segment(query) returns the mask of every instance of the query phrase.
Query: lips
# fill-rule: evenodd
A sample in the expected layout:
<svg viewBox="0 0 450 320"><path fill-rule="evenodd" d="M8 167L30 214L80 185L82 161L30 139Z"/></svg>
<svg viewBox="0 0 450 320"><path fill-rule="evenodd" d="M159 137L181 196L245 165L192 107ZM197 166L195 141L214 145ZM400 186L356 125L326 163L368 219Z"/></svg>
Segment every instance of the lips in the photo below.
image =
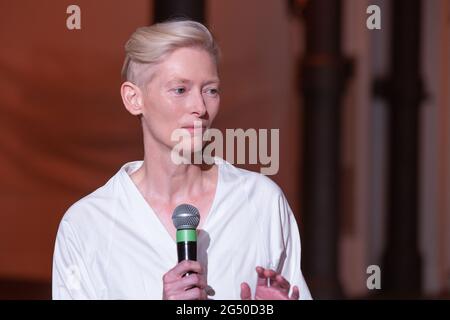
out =
<svg viewBox="0 0 450 320"><path fill-rule="evenodd" d="M199 121L195 121L194 123L191 122L190 124L183 126L182 127L182 128L190 130L195 128L205 130L207 128L206 124L204 124Z"/></svg>
<svg viewBox="0 0 450 320"><path fill-rule="evenodd" d="M194 132L194 130L203 132L208 128L205 126L198 127L190 126L185 126L181 128L188 130L190 132Z"/></svg>

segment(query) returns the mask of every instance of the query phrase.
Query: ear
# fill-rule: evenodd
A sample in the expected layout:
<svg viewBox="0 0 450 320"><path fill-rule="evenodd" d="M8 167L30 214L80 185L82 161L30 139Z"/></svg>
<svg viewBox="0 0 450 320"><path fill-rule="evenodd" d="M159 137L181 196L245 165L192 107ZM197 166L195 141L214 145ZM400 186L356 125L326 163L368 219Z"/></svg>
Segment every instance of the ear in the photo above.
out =
<svg viewBox="0 0 450 320"><path fill-rule="evenodd" d="M143 113L143 96L142 91L139 87L128 81L121 84L121 94L122 100L127 110L133 115L137 116Z"/></svg>

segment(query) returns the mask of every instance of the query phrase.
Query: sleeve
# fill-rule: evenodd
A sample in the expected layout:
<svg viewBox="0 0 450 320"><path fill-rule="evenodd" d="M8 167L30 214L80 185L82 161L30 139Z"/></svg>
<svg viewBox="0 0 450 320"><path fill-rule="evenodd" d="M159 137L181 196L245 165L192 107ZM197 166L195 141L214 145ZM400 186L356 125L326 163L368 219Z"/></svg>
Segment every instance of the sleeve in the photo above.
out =
<svg viewBox="0 0 450 320"><path fill-rule="evenodd" d="M310 292L302 273L301 266L301 244L300 235L296 220L285 196L281 193L279 197L278 206L279 207L281 232L282 238L282 244L283 250L279 262L277 271L290 282L291 288L295 285L299 288L300 296L300 300L308 300L312 299Z"/></svg>
<svg viewBox="0 0 450 320"><path fill-rule="evenodd" d="M84 258L76 235L68 222L63 220L60 225L57 234L53 258L52 281L52 297L56 300L63 300L78 299L82 300L91 299L98 299L95 288L96 287L90 274L86 266L87 264Z"/></svg>

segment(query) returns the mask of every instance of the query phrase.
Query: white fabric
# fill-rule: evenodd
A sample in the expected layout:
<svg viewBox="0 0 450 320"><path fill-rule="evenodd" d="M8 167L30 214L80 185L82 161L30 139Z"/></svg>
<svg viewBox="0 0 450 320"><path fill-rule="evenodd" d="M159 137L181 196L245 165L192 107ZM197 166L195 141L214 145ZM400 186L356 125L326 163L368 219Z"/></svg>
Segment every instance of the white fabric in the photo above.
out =
<svg viewBox="0 0 450 320"><path fill-rule="evenodd" d="M61 221L57 235L53 260L53 276L52 287L54 299L162 299L162 275L177 264L176 244L138 190L129 175L142 165L142 160L126 164L103 186L70 207ZM219 173L215 197L209 214L198 235L198 259L206 270L208 284L214 291L210 299L240 299L240 282L248 282L254 295L257 276L254 268L258 265L278 271L293 285L297 285L300 290L300 299L312 299L303 277L300 266L301 245L297 224L283 192L272 180L261 174L237 168L220 158L215 158Z"/></svg>

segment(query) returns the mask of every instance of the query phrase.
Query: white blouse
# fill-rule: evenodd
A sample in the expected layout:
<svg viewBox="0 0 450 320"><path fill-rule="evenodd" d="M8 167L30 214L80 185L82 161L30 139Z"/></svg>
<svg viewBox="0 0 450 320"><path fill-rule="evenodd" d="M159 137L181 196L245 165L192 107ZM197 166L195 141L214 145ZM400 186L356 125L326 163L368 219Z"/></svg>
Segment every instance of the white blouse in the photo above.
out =
<svg viewBox="0 0 450 320"><path fill-rule="evenodd" d="M130 174L142 165L142 160L126 164L103 186L71 206L65 214L59 226L54 251L52 289L54 299L161 299L163 287L162 276L177 264L177 245L130 178ZM294 216L282 191L272 180L261 174L238 168L219 158L214 158L218 168L218 179L214 201L202 227L198 231L197 248L197 259L202 265L207 275L209 299L240 299L240 284L245 281L249 284L254 295L257 277L255 267L259 265L280 272L292 285L297 285L300 290L300 299L312 299L301 271L301 248L299 232Z"/></svg>

